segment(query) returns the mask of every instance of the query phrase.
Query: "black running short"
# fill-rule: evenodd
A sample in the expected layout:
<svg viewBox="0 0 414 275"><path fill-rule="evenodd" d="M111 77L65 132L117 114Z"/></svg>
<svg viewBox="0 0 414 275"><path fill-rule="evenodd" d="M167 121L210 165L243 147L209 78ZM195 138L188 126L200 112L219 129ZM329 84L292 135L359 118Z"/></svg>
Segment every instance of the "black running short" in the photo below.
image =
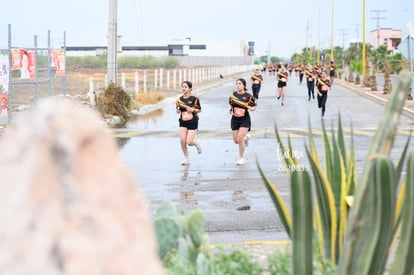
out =
<svg viewBox="0 0 414 275"><path fill-rule="evenodd" d="M238 119L232 118L231 121L231 128L234 132L234 130L238 130L242 127L247 128L250 130L251 124L251 120L249 119Z"/></svg>
<svg viewBox="0 0 414 275"><path fill-rule="evenodd" d="M198 128L198 120L194 121L186 122L180 120L179 123L179 127L184 127L188 129L189 130L197 130Z"/></svg>

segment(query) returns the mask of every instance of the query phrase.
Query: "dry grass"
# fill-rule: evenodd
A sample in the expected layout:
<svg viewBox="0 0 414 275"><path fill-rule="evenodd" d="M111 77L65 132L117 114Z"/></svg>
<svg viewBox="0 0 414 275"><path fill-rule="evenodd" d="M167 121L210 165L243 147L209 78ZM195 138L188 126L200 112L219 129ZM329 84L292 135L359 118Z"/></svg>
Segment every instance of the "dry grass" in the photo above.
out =
<svg viewBox="0 0 414 275"><path fill-rule="evenodd" d="M139 93L135 96L134 101L133 108L139 109L141 107L145 105L154 104L155 104L165 99L165 95L163 92L157 91L155 92L147 92Z"/></svg>

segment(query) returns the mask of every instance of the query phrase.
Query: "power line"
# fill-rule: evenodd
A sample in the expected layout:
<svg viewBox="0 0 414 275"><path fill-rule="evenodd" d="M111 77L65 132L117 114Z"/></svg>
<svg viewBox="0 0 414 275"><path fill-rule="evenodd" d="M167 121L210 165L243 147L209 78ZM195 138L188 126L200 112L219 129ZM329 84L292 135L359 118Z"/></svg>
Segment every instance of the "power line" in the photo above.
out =
<svg viewBox="0 0 414 275"><path fill-rule="evenodd" d="M380 34L379 29L380 31L380 20L387 19L384 17L380 17L380 13L386 12L386 10L371 10L371 12L377 13L376 17L372 17L370 18L377 21L377 49L379 46Z"/></svg>
<svg viewBox="0 0 414 275"><path fill-rule="evenodd" d="M339 30L339 31L342 36L342 47L344 50L345 46L345 37L347 34L347 29L342 29L344 28L340 29Z"/></svg>

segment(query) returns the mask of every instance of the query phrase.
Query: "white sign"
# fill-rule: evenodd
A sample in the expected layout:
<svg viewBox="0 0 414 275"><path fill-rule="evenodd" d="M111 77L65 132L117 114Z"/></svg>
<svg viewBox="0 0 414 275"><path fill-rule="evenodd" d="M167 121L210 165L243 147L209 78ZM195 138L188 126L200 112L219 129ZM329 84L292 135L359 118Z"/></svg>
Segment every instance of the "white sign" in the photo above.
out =
<svg viewBox="0 0 414 275"><path fill-rule="evenodd" d="M414 53L414 38L409 35L401 41L397 48L406 59L408 59L409 62L412 62L413 57Z"/></svg>

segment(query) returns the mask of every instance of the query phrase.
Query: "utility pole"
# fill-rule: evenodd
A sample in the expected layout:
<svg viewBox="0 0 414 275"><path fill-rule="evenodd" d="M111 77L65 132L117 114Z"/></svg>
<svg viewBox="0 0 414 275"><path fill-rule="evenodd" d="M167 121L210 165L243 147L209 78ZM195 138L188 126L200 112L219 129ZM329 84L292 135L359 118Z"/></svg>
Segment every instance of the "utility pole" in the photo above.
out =
<svg viewBox="0 0 414 275"><path fill-rule="evenodd" d="M359 43L361 43L361 54L360 56L358 55L359 58L362 58L362 39L360 39L359 34L359 27L362 25L360 24L352 24L355 26L356 38L355 45L356 43L356 48L359 54Z"/></svg>
<svg viewBox="0 0 414 275"><path fill-rule="evenodd" d="M268 41L267 57L267 65L269 65L271 60L270 56L271 52L271 41Z"/></svg>
<svg viewBox="0 0 414 275"><path fill-rule="evenodd" d="M339 29L340 32L342 36L342 68L346 67L345 66L344 61L345 63L344 59L345 45L345 35L347 35L346 29Z"/></svg>
<svg viewBox="0 0 414 275"><path fill-rule="evenodd" d="M371 10L371 12L373 12L377 13L376 17L372 17L371 19L373 19L377 21L377 43L376 48L380 47L379 46L380 36L380 31L379 33L380 29L380 20L387 19L384 17L380 17L379 14L387 11L385 10Z"/></svg>
<svg viewBox="0 0 414 275"><path fill-rule="evenodd" d="M310 24L310 50L309 54L310 62L313 58L313 51L312 53L313 49L312 51L313 46L312 35L312 21Z"/></svg>
<svg viewBox="0 0 414 275"><path fill-rule="evenodd" d="M108 83L117 83L117 26L117 12L118 0L109 0L109 6L108 29L108 36L107 59L107 69Z"/></svg>
<svg viewBox="0 0 414 275"><path fill-rule="evenodd" d="M360 24L355 24L353 25L357 28L355 28L356 36L356 43L358 43L359 37L360 39L359 34L359 27L362 25Z"/></svg>
<svg viewBox="0 0 414 275"><path fill-rule="evenodd" d="M309 21L307 21L306 28L306 47L309 51L310 52L309 42L308 38L309 40L309 31L310 27L309 25ZM309 55L309 58L311 58L311 55Z"/></svg>

